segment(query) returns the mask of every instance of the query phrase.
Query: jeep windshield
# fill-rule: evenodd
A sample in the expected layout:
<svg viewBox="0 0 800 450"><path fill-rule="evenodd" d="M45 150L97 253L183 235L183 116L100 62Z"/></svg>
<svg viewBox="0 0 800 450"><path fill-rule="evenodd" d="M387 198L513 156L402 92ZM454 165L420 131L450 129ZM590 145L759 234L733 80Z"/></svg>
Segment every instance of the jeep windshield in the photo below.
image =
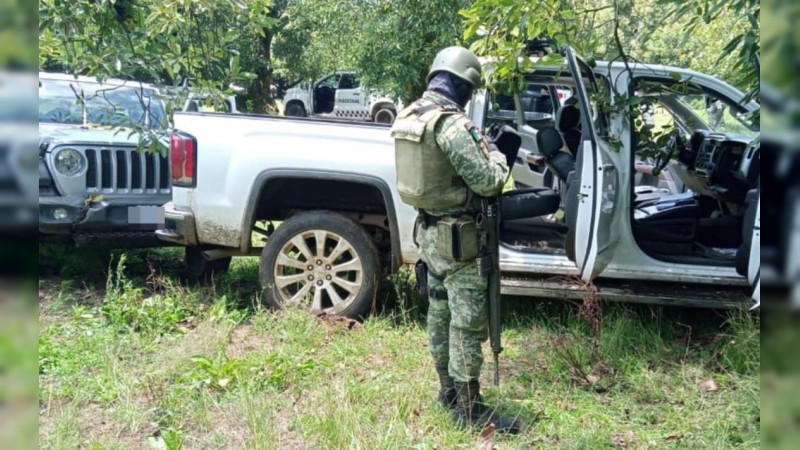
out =
<svg viewBox="0 0 800 450"><path fill-rule="evenodd" d="M83 124L83 110L80 99L81 95L85 97L87 122L92 124L123 127L146 126L147 111L149 108L149 126L153 128L164 128L166 123L163 103L156 99L157 92L150 88L142 88L133 83L129 85L116 85L70 80L40 79L39 94L39 123Z"/></svg>

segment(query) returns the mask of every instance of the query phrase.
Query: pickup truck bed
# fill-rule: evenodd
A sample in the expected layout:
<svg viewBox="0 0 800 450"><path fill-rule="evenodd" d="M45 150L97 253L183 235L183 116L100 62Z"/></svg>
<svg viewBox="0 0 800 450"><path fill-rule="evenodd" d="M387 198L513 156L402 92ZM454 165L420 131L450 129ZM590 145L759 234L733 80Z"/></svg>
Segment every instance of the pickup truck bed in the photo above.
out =
<svg viewBox="0 0 800 450"><path fill-rule="evenodd" d="M410 238L414 211L401 202L394 189L395 178L393 145L386 125L344 122L329 120L249 115L232 115L201 113L180 113L175 115L176 128L195 137L197 141L197 179L195 188L175 187L172 211L192 212L195 231L188 244L200 243L239 249L246 254L251 248L250 233L255 220L283 220L291 209L329 209L369 214L383 212L388 216L394 216L389 227L396 227L401 235L410 239L397 239L410 244L400 250L402 254L414 259L416 251ZM366 186L376 186L380 196L364 191ZM167 231L161 238L177 239ZM362 194L346 199L342 194Z"/></svg>

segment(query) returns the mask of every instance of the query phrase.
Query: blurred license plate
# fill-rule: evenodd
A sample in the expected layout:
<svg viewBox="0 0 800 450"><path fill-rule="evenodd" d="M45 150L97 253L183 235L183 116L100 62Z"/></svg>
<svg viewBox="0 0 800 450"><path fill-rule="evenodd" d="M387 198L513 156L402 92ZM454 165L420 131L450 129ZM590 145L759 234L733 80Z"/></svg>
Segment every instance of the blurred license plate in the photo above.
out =
<svg viewBox="0 0 800 450"><path fill-rule="evenodd" d="M162 208L158 206L130 206L128 209L128 223L132 225L140 225L163 226L164 222L164 212Z"/></svg>

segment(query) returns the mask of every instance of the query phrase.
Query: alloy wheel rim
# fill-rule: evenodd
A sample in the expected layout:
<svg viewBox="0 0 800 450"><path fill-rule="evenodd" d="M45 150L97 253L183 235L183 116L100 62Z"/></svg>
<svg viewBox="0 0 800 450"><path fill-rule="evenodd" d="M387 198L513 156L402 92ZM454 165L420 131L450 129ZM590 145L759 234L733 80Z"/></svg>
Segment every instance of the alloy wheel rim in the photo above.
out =
<svg viewBox="0 0 800 450"><path fill-rule="evenodd" d="M284 307L293 307L307 309L316 314L325 313L339 313L350 305L357 297L361 290L364 273L362 262L352 244L340 235L326 230L309 230L297 234L285 243L278 254L274 267L274 282Z"/></svg>

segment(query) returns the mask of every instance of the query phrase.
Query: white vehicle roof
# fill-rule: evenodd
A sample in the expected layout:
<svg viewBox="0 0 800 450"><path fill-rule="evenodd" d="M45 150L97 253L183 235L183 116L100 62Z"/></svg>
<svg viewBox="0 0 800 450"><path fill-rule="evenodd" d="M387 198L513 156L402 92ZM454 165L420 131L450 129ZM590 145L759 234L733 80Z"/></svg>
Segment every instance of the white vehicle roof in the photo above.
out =
<svg viewBox="0 0 800 450"><path fill-rule="evenodd" d="M736 101L742 100L746 96L740 90L719 78L689 69L658 64L650 64L634 62L629 62L629 66L636 76L647 76L648 73L658 77L669 77L673 74L679 74L682 80L690 80L699 81L709 85L717 85L723 90L722 94L725 94ZM611 63L607 61L596 61L595 71L619 73L628 69L624 62L618 61ZM544 70L563 70L566 65L566 60L561 64L554 63L542 64L538 68ZM494 58L478 58L485 71L491 71L491 64ZM752 101L745 105L750 110L758 109L758 104ZM535 62L541 59L534 57L530 59Z"/></svg>
<svg viewBox="0 0 800 450"><path fill-rule="evenodd" d="M111 78L105 78L101 84L96 77L58 73L39 72L39 79L42 80L69 81L74 81L84 83L90 83L106 85L140 87L150 89L157 90L152 84L136 81Z"/></svg>

